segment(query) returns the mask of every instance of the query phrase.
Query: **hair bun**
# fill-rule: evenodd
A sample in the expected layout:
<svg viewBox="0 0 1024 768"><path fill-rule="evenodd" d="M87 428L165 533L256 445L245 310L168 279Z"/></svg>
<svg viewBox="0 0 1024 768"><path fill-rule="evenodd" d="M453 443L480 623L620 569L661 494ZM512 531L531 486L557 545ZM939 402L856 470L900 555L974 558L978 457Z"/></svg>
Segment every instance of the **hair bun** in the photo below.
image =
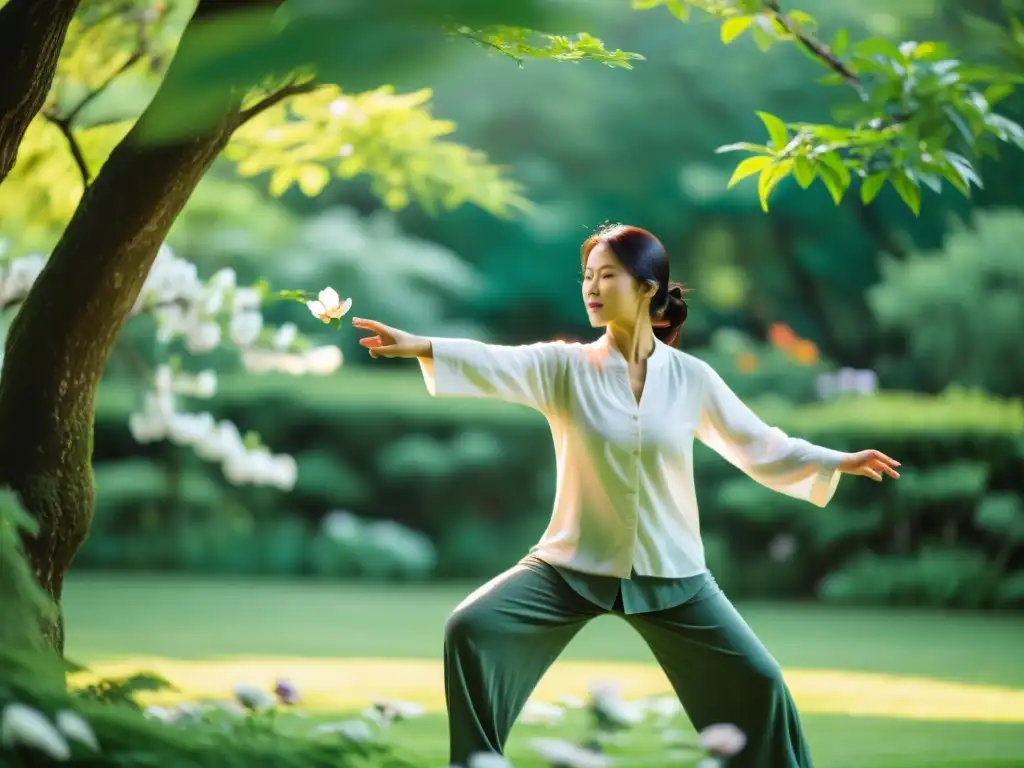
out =
<svg viewBox="0 0 1024 768"><path fill-rule="evenodd" d="M681 328L687 319L688 311L685 295L688 291L683 284L673 281L669 283L665 304L659 315L660 323L664 330L664 341L670 345L675 343Z"/></svg>

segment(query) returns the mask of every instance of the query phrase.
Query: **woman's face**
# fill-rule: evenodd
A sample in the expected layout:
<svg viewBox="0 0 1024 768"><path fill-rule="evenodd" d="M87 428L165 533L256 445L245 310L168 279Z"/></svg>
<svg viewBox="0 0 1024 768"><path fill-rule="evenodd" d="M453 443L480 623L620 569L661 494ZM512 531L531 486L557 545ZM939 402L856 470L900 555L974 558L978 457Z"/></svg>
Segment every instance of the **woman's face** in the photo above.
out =
<svg viewBox="0 0 1024 768"><path fill-rule="evenodd" d="M649 295L653 293L653 289L638 282L622 265L609 247L603 243L598 243L591 251L584 266L582 293L585 306L592 327L602 327L612 324L632 325L649 312Z"/></svg>

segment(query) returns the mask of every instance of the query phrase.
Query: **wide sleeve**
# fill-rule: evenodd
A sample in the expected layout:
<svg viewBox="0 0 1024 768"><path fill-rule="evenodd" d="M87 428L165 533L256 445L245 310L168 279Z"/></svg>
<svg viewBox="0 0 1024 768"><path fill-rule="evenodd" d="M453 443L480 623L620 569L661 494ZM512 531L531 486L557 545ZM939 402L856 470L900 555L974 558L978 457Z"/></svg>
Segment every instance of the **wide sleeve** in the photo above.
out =
<svg viewBox="0 0 1024 768"><path fill-rule="evenodd" d="M701 407L697 438L762 485L783 494L823 507L832 499L841 476L838 468L844 454L788 435L778 428L769 426L747 407L710 366L701 362L703 373Z"/></svg>
<svg viewBox="0 0 1024 768"><path fill-rule="evenodd" d="M525 405L543 412L556 408L564 364L564 342L547 342L515 346L495 345L467 339L430 338L433 358L420 358L419 361L428 392L435 397L466 397L489 398Z"/></svg>

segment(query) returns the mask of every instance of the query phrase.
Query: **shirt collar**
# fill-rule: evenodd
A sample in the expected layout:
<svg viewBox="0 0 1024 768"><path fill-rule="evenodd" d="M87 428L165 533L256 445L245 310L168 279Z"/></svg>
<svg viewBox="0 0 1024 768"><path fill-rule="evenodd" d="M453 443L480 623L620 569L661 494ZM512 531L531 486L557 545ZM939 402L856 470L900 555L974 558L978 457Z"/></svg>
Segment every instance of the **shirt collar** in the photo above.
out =
<svg viewBox="0 0 1024 768"><path fill-rule="evenodd" d="M610 340L607 334L603 334L593 345L602 352L604 357L610 362L616 365L624 367L628 364L626 359ZM647 359L648 367L660 364L667 356L668 352L666 344L655 337L654 342L654 348L651 354Z"/></svg>

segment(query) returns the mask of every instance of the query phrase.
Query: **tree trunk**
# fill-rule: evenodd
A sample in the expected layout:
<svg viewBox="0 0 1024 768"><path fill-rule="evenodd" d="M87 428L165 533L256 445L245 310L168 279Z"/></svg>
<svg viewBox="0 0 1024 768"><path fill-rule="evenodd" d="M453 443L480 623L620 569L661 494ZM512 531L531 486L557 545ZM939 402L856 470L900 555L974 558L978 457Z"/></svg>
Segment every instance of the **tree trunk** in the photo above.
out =
<svg viewBox="0 0 1024 768"><path fill-rule="evenodd" d="M40 584L59 605L65 573L89 531L93 510L94 492L91 466L95 393L114 342L136 300L162 242L202 176L227 143L238 119L238 99L226 96L221 124L198 137L179 143L150 147L140 140L154 114L159 113L176 66L173 62L161 89L131 131L116 148L84 195L70 222L10 328L0 388L0 486L10 485L39 524L39 535L25 541L26 556ZM59 617L47 627L48 641L63 652L63 625ZM208 0L199 4L195 17L209 16L211 7L231 9L229 3Z"/></svg>
<svg viewBox="0 0 1024 768"><path fill-rule="evenodd" d="M0 91L0 184L4 180L14 166L19 146L30 123L42 107L49 91L68 27L79 4L79 0L12 0L0 10Z"/></svg>

